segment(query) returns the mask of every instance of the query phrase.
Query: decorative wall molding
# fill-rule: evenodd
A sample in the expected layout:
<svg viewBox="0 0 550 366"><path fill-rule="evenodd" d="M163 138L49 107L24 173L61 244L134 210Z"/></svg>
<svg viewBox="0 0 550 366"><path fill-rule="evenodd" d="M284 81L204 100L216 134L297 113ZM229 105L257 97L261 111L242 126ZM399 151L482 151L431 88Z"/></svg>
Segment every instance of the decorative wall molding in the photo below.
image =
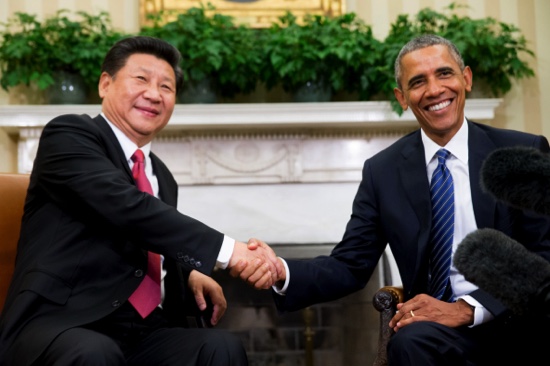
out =
<svg viewBox="0 0 550 366"><path fill-rule="evenodd" d="M205 104L189 105L178 104L168 125L155 141L153 149L170 166L180 185L225 184L350 182L358 180L364 160L418 126L412 113L408 110L400 116L393 112L388 102L332 102L328 103ZM0 108L0 127L18 140L18 171L24 173L31 171L40 133L47 122L58 115L70 113L97 115L100 111L100 105L8 105ZM467 99L466 116L477 121L491 120L494 116L494 110L501 103L501 99Z"/></svg>

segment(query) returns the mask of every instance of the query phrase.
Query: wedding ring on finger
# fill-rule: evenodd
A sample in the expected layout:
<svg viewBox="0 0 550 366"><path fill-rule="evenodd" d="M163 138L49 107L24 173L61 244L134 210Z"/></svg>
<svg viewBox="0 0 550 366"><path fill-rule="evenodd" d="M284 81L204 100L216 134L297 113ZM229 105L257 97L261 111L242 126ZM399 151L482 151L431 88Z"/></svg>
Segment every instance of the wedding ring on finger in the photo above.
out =
<svg viewBox="0 0 550 366"><path fill-rule="evenodd" d="M411 317L414 317L415 315L413 311L414 310L410 310L410 313Z"/></svg>

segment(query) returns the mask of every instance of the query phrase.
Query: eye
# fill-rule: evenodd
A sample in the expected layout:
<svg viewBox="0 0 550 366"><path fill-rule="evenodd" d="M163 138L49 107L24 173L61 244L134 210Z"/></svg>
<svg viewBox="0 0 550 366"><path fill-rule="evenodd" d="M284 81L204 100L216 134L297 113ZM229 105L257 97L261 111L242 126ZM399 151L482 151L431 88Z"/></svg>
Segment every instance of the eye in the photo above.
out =
<svg viewBox="0 0 550 366"><path fill-rule="evenodd" d="M455 73L451 70L444 70L439 73L439 76L443 78L447 78L453 76L454 74Z"/></svg>
<svg viewBox="0 0 550 366"><path fill-rule="evenodd" d="M167 91L173 91L173 87L171 85L167 84L163 84L162 83L161 88Z"/></svg>
<svg viewBox="0 0 550 366"><path fill-rule="evenodd" d="M423 83L424 81L424 79L414 79L409 82L409 88L412 89L420 87Z"/></svg>

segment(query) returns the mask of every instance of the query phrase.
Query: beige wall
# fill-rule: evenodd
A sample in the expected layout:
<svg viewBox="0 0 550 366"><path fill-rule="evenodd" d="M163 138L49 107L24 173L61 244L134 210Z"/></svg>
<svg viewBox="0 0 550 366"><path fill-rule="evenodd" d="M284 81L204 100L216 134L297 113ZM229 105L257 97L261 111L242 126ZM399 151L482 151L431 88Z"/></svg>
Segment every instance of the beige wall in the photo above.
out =
<svg viewBox="0 0 550 366"><path fill-rule="evenodd" d="M537 77L516 83L512 90L505 98L503 104L496 110L496 117L492 124L499 127L515 129L544 135L550 137L550 67L550 48L545 40L550 34L550 0L459 0L453 2L466 5L470 8L462 10L463 14L475 18L490 16L502 21L517 25L525 35L537 57L530 60ZM395 20L398 14L415 14L424 7L430 7L440 11L454 1L448 0L347 0L347 11L355 11L372 26L375 36L380 39L386 36L391 22Z"/></svg>
<svg viewBox="0 0 550 366"><path fill-rule="evenodd" d="M483 0L458 0L456 3L469 5L469 9L463 10L463 14L476 18L490 16L502 21L517 25L525 34L537 56L531 63L536 73L536 77L516 84L497 111L493 125L506 128L510 128L550 136L550 91L550 49L545 41L550 32L550 0ZM136 32L139 27L139 0L121 0L117 1L101 0L1 0L0 5L0 22L4 21L17 10L45 16L52 14L58 9L83 10L92 12L103 10L110 12L115 27L128 32ZM398 14L414 14L424 7L430 7L440 11L454 1L448 0L346 0L346 9L357 13L372 26L375 36L382 39L387 35L390 23L394 21ZM8 158L0 159L0 171L15 171L15 144L4 132L0 130L0 153ZM0 94L0 107L9 103L8 95L2 90Z"/></svg>

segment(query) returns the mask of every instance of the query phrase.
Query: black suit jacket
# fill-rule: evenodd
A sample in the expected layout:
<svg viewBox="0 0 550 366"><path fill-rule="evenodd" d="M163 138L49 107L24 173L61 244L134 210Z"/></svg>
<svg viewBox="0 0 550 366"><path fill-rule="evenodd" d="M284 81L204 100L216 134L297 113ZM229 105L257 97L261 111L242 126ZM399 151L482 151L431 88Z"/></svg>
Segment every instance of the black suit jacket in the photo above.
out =
<svg viewBox="0 0 550 366"><path fill-rule="evenodd" d="M0 365L30 365L55 337L66 329L92 322L104 317L123 304L139 285L147 268L146 250L164 255L166 271L164 308L174 321L179 320L186 289L183 284L192 268L207 274L213 271L224 235L176 210L178 187L171 173L158 157L151 153L153 169L158 178L160 200L137 189L127 162L119 143L106 121L100 115L93 119L86 115L65 115L56 118L47 124L42 133L30 181L22 225L14 276L0 320Z"/></svg>
<svg viewBox="0 0 550 366"><path fill-rule="evenodd" d="M365 162L362 179L353 203L352 213L342 240L333 250L330 256L322 256L309 260L287 260L291 280L285 296L274 295L279 311L294 311L313 304L337 299L363 288L371 276L387 244L391 247L402 279L405 295L408 300L418 294L427 292L428 278L429 238L431 227L431 205L424 150L420 129L400 139ZM550 261L550 224L549 219L516 210L499 203L481 190L480 181L480 168L487 155L497 148L519 145L536 147L546 152L550 150L546 138L516 131L498 129L468 121L469 169L472 199L478 228L496 228L523 244L530 250L539 253ZM471 295L490 310L498 315L504 310L503 306L486 293L476 289Z"/></svg>

